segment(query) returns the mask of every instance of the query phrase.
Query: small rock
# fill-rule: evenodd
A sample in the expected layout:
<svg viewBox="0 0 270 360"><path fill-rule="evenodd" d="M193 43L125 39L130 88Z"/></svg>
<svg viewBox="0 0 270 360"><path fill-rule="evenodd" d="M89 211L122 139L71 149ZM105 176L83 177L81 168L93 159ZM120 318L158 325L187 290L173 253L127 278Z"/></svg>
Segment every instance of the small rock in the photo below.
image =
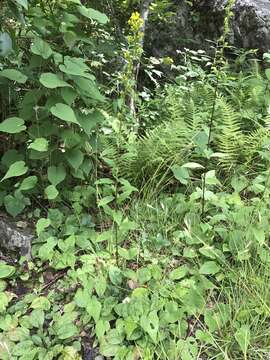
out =
<svg viewBox="0 0 270 360"><path fill-rule="evenodd" d="M99 356L96 356L94 360L104 360L104 357L101 355L97 355Z"/></svg>
<svg viewBox="0 0 270 360"><path fill-rule="evenodd" d="M31 243L34 236L28 232L24 228L23 230L18 227L16 223L11 220L7 217L0 214L0 247L4 248L8 250L19 250L20 255L28 257L26 258L31 258Z"/></svg>

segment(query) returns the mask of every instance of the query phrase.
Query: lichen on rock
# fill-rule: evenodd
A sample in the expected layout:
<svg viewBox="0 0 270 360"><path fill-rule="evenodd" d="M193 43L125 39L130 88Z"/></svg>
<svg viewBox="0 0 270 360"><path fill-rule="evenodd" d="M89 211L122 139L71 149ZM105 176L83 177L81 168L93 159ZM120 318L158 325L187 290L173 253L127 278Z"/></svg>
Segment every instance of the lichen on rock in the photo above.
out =
<svg viewBox="0 0 270 360"><path fill-rule="evenodd" d="M4 216L0 216L0 248L4 249L8 251L19 251L20 255L25 256L29 259L31 256L31 244L33 237L33 235L24 229L19 228L13 221Z"/></svg>

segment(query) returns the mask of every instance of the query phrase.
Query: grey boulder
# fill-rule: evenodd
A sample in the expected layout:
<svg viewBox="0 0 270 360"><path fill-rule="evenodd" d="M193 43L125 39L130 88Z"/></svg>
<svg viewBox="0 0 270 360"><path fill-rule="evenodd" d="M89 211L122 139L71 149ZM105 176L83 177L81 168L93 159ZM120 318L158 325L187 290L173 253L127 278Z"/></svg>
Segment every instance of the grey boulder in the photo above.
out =
<svg viewBox="0 0 270 360"><path fill-rule="evenodd" d="M270 0L236 0L233 10L234 15L232 19L232 33L231 42L233 45L245 48L256 48L265 51L270 50ZM225 10L228 0L204 0L198 2L195 6L205 23L202 22L200 25L203 30L205 25L205 34L211 38L211 33L207 29L213 29L213 24L216 28L215 34L221 33Z"/></svg>

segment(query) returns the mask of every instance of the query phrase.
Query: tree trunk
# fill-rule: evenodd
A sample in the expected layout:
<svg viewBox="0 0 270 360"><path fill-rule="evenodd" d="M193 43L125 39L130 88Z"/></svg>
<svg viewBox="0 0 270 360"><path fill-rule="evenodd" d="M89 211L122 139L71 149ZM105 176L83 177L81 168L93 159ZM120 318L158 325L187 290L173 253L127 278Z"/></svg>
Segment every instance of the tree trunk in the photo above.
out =
<svg viewBox="0 0 270 360"><path fill-rule="evenodd" d="M143 34L143 36L141 42L142 48L144 45L145 31L147 26L149 14L150 8L150 6L153 1L154 0L143 0L141 6L140 14L143 21L143 24L141 30Z"/></svg>
<svg viewBox="0 0 270 360"><path fill-rule="evenodd" d="M143 21L141 28L142 35L141 42L141 46L143 50L144 45L145 33L148 21L150 8L151 3L155 0L142 0L140 12L140 15ZM140 58L135 66L134 72L136 85L137 85L140 68L141 62L141 58ZM130 100L130 105L131 113L132 113L135 118L136 116L135 102L132 96Z"/></svg>

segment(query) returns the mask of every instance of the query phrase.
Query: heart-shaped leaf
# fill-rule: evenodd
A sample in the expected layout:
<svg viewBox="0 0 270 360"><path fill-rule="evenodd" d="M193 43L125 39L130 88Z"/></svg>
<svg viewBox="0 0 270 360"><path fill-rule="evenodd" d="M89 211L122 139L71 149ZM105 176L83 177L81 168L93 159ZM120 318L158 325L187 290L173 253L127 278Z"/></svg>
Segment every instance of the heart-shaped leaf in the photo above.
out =
<svg viewBox="0 0 270 360"><path fill-rule="evenodd" d="M48 168L48 179L52 185L56 186L64 180L66 176L66 171L63 165L58 165L60 166L52 166Z"/></svg>
<svg viewBox="0 0 270 360"><path fill-rule="evenodd" d="M37 138L27 147L34 150L35 150L39 152L46 152L48 149L48 140L44 138Z"/></svg>
<svg viewBox="0 0 270 360"><path fill-rule="evenodd" d="M27 80L27 76L26 76L19 71L14 69L7 69L0 71L0 78L1 76L13 81L24 84Z"/></svg>
<svg viewBox="0 0 270 360"><path fill-rule="evenodd" d="M1 279L7 278L11 276L15 273L15 269L16 270L14 266L8 265L4 263L0 263L0 279Z"/></svg>
<svg viewBox="0 0 270 360"><path fill-rule="evenodd" d="M154 343L158 342L157 341L157 337L159 329L159 319L157 315L156 311L151 311L148 316L144 315L141 317L140 324L142 328L151 338Z"/></svg>
<svg viewBox="0 0 270 360"><path fill-rule="evenodd" d="M36 230L38 237L49 225L50 227L51 222L50 219L40 218L42 219L39 219L36 225Z"/></svg>
<svg viewBox="0 0 270 360"><path fill-rule="evenodd" d="M31 47L31 49L32 53L33 53L40 56L44 59L48 59L52 54L53 52L49 44L40 38L36 37Z"/></svg>
<svg viewBox="0 0 270 360"><path fill-rule="evenodd" d="M74 112L72 108L69 106L65 104L61 103L58 103L50 109L50 112L56 117L60 119L69 123L72 123L79 124L76 117Z"/></svg>
<svg viewBox="0 0 270 360"><path fill-rule="evenodd" d="M71 85L64 81L59 78L56 74L52 73L43 73L40 77L40 83L47 88L54 89L54 88L63 87L71 87Z"/></svg>
<svg viewBox="0 0 270 360"><path fill-rule="evenodd" d="M214 261L207 261L201 266L200 271L199 269L200 274L207 275L213 275L220 271L220 266Z"/></svg>
<svg viewBox="0 0 270 360"><path fill-rule="evenodd" d="M187 275L188 271L188 267L186 266L181 266L175 269L170 273L169 278L172 280L179 280L183 278Z"/></svg>
<svg viewBox="0 0 270 360"><path fill-rule="evenodd" d="M106 24L109 20L107 16L103 13L100 12L96 10L91 8L86 8L85 6L81 6L77 9L79 9L80 14L90 19L97 21L101 24Z"/></svg>
<svg viewBox="0 0 270 360"><path fill-rule="evenodd" d="M84 156L82 152L78 149L72 149L66 153L66 156L67 160L72 167L76 170L78 169L83 162Z"/></svg>
<svg viewBox="0 0 270 360"><path fill-rule="evenodd" d="M36 176L30 176L26 178L22 181L22 182L19 188L20 191L26 191L31 189L34 188L37 183L38 180Z"/></svg>
<svg viewBox="0 0 270 360"><path fill-rule="evenodd" d="M57 197L59 193L55 186L54 185L50 185L45 189L45 193L48 200L53 200Z"/></svg>
<svg viewBox="0 0 270 360"><path fill-rule="evenodd" d="M244 354L246 355L250 342L250 328L246 325L244 325L240 328L239 328L235 334L235 338L243 353Z"/></svg>
<svg viewBox="0 0 270 360"><path fill-rule="evenodd" d="M9 168L7 172L4 177L3 177L1 181L3 181L9 178L16 177L23 175L27 172L28 168L25 164L25 162L23 161L18 161L14 163L9 167Z"/></svg>
<svg viewBox="0 0 270 360"><path fill-rule="evenodd" d="M25 130L26 128L26 126L24 124L24 120L20 118L16 117L12 117L5 120L1 123L0 124L0 132L3 132L12 134L19 133Z"/></svg>
<svg viewBox="0 0 270 360"><path fill-rule="evenodd" d="M15 217L21 213L24 209L26 205L25 204L22 200L24 200L20 197L13 196L11 195L7 195L4 199L4 203L6 210L11 216Z"/></svg>
<svg viewBox="0 0 270 360"><path fill-rule="evenodd" d="M88 66L87 66L82 58L76 58L68 56L64 56L64 64L60 64L59 67L61 71L70 75L81 76L90 78L94 78L94 76L88 73L90 70Z"/></svg>

